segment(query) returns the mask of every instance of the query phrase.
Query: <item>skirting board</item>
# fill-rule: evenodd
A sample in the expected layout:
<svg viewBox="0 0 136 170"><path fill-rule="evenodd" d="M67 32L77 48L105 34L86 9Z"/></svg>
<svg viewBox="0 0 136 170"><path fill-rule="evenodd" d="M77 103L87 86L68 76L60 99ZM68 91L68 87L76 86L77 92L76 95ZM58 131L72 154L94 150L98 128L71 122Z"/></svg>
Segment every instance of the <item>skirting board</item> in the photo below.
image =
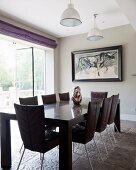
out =
<svg viewBox="0 0 136 170"><path fill-rule="evenodd" d="M136 114L131 115L133 114L121 114L121 120L125 120L136 121Z"/></svg>

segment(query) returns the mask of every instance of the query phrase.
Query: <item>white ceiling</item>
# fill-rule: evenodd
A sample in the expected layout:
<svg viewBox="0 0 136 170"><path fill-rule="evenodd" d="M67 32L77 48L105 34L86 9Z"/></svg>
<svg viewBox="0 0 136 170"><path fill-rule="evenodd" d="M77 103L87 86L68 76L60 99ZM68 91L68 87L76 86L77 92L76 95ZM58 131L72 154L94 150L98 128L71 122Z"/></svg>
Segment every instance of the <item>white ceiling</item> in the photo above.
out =
<svg viewBox="0 0 136 170"><path fill-rule="evenodd" d="M19 22L29 26L48 33L57 37L64 37L78 34L87 33L89 30L93 25L93 14L95 13L99 14L97 18L97 24L100 29L105 29L119 26L124 25L131 23L134 26L136 22L136 11L135 13L136 5L136 0L71 0L74 5L75 9L77 9L80 15L82 22L82 24L76 27L69 28L64 26L60 25L60 20L62 12L66 9L68 4L71 1L67 0L0 0L0 14L9 18L11 18Z"/></svg>

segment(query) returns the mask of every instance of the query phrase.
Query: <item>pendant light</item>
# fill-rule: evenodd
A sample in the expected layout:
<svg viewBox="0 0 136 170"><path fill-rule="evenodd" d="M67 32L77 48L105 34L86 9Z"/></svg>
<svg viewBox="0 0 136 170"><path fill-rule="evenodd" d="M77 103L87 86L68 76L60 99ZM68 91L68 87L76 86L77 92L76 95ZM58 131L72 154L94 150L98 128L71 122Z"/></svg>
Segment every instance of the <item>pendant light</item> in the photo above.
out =
<svg viewBox="0 0 136 170"><path fill-rule="evenodd" d="M61 17L60 24L67 27L72 27L80 25L82 23L78 12L74 7L74 6L71 2L71 0L70 1L69 5L68 3L68 8L63 12Z"/></svg>
<svg viewBox="0 0 136 170"><path fill-rule="evenodd" d="M97 27L96 20L96 18L98 14L94 14L94 24L93 28L89 31L87 38L87 40L94 41L96 41L102 39L103 37L101 30Z"/></svg>

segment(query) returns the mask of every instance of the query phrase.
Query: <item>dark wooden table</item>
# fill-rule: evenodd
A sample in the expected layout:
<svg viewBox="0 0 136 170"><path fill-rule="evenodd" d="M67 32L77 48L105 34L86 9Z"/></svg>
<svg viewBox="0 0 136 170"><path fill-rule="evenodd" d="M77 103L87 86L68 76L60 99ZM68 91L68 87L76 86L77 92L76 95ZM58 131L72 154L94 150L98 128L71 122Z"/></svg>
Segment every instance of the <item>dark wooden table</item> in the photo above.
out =
<svg viewBox="0 0 136 170"><path fill-rule="evenodd" d="M74 105L70 102L60 102L51 105L45 106L45 124L49 124L51 123L59 127L60 136L59 155L59 170L72 170L72 126L84 120L84 116L86 115L87 109L88 99L86 99L82 101L81 105ZM12 161L11 156L11 141L10 124L10 120L16 120L16 114L4 113L0 112L1 118L1 167L4 168L10 168L11 166ZM118 104L118 107L116 115L115 123L119 130L120 132L120 107Z"/></svg>

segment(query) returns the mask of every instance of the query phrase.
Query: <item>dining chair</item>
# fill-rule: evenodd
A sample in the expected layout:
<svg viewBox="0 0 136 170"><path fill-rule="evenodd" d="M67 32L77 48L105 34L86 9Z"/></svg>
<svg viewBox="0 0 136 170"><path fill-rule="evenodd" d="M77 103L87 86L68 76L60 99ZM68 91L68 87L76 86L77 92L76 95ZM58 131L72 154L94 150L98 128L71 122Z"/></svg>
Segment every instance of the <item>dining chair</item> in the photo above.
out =
<svg viewBox="0 0 136 170"><path fill-rule="evenodd" d="M44 110L44 106L42 105L38 106L22 105L14 104L16 115L18 123L21 136L24 145L24 149L19 162L17 169L18 170L20 166L25 150L25 149L29 149L27 150L38 152L43 154L43 156L41 160L41 170L42 170L43 166L43 164L44 154L48 151L59 145L59 133L57 132L52 131L52 133L45 133L45 125Z"/></svg>
<svg viewBox="0 0 136 170"><path fill-rule="evenodd" d="M86 126L80 126L78 123L77 125L73 127L72 132L72 141L78 143L84 144L85 148L85 149L89 163L90 166L92 170L93 170L93 167L90 158L89 160L89 155L87 149L86 144L92 140L93 138L95 145L96 143L94 139L94 135L96 128L98 118L100 110L101 104L98 100L97 102L89 102L88 107L87 115ZM99 154L100 152L98 148L96 144L96 149L97 147Z"/></svg>
<svg viewBox="0 0 136 170"><path fill-rule="evenodd" d="M108 121L108 123L107 123L109 126L109 128L111 124L114 124L115 127L118 132L119 132L117 127L115 123L114 122L116 114L117 108L119 101L119 94L115 95L112 96L112 101L110 113ZM113 131L112 134L115 144L116 142L116 140Z"/></svg>
<svg viewBox="0 0 136 170"><path fill-rule="evenodd" d="M103 98L93 98L92 102L100 102L101 106L102 109L103 103ZM84 126L86 126L86 116L83 121L79 123L79 125Z"/></svg>
<svg viewBox="0 0 136 170"><path fill-rule="evenodd" d="M91 91L91 101L96 98L107 98L108 92L101 92Z"/></svg>
<svg viewBox="0 0 136 170"><path fill-rule="evenodd" d="M42 100L44 105L52 104L56 103L56 94L50 94L48 95L42 95ZM55 130L56 132L56 128L58 127L54 126L51 122L51 124L46 125L46 129L49 131L52 130L50 131Z"/></svg>
<svg viewBox="0 0 136 170"><path fill-rule="evenodd" d="M42 100L44 105L49 104L57 103L56 102L56 94L51 94L47 95L42 95Z"/></svg>
<svg viewBox="0 0 136 170"><path fill-rule="evenodd" d="M19 97L20 104L25 105L38 105L38 100L37 96L33 96L35 97L29 97L23 98Z"/></svg>
<svg viewBox="0 0 136 170"><path fill-rule="evenodd" d="M100 112L96 128L96 132L98 132L100 134L101 140L105 148L107 155L108 153L107 148L105 144L105 143L102 138L102 134L101 133L106 129L109 118L110 113L111 109L112 100L112 96L108 98L104 98L103 103L103 105Z"/></svg>
<svg viewBox="0 0 136 170"><path fill-rule="evenodd" d="M70 97L69 92L65 92L67 93L59 93L59 97L60 101L69 101L70 99Z"/></svg>
<svg viewBox="0 0 136 170"><path fill-rule="evenodd" d="M27 97L23 98L19 97L19 101L21 105L38 105L38 100L37 96L32 96L34 97ZM20 149L19 151L20 153L23 147L23 144L22 144Z"/></svg>

